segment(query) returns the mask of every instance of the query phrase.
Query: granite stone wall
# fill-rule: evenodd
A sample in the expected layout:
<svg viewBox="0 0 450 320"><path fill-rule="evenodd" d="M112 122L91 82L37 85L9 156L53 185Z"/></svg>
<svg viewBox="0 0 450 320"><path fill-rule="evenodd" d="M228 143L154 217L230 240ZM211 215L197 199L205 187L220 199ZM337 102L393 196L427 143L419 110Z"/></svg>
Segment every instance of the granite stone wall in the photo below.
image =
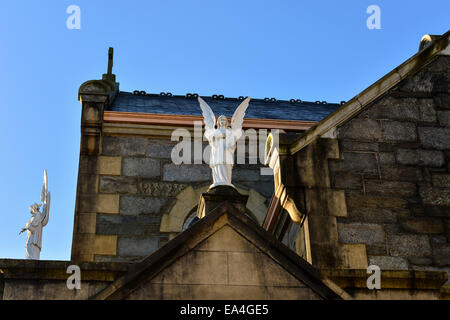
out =
<svg viewBox="0 0 450 320"><path fill-rule="evenodd" d="M112 195L118 198L118 211L113 213L96 211L95 235L112 235L117 236L117 248L116 255L94 255L94 261L138 261L163 245L169 240L169 233L160 232L161 219L163 215L168 213L178 200L177 195L190 186L195 189L208 186L212 183L211 170L207 164L187 164L175 165L171 159L171 152L176 143L168 140L139 136L122 136L104 135L102 139L101 150L99 158L103 161L102 165L104 169L98 179L98 195ZM273 176L260 175L260 164L236 164L233 169L233 184L245 190L253 189L269 201L273 191ZM193 208L186 208L188 211Z"/></svg>
<svg viewBox="0 0 450 320"><path fill-rule="evenodd" d="M329 159L330 184L332 188L345 191L347 217L338 217L337 222L338 237L340 243L365 244L369 264L379 265L381 269L450 270L450 56L440 56L412 77L406 79L376 102L338 129L339 159Z"/></svg>

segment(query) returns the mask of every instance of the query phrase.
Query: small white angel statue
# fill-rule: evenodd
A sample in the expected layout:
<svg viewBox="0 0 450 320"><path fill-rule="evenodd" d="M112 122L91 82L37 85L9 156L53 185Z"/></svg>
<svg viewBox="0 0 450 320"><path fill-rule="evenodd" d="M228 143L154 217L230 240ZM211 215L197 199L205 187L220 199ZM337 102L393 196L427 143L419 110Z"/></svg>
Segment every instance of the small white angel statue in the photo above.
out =
<svg viewBox="0 0 450 320"><path fill-rule="evenodd" d="M40 253L42 245L42 233L43 227L47 225L49 217L50 201L50 193L47 188L48 184L47 172L48 171L44 170L44 180L41 195L41 200L42 204L33 203L30 207L30 211L32 216L27 223L22 229L19 234L27 230L27 236L25 248L26 248L26 253L25 258L27 259L40 260ZM42 205L42 211L39 210Z"/></svg>
<svg viewBox="0 0 450 320"><path fill-rule="evenodd" d="M198 97L199 102L202 112L205 124L205 137L208 141L211 147L210 160L209 164L212 170L213 183L208 189L218 186L223 185L234 187L231 182L232 176L232 169L234 162L234 152L236 148L236 142L242 135L242 126L245 112L249 104L250 98L246 98L235 111L232 117L231 124L231 128L228 127L228 120L226 116L222 115L218 117L216 126L216 121L214 113L206 102L202 98Z"/></svg>

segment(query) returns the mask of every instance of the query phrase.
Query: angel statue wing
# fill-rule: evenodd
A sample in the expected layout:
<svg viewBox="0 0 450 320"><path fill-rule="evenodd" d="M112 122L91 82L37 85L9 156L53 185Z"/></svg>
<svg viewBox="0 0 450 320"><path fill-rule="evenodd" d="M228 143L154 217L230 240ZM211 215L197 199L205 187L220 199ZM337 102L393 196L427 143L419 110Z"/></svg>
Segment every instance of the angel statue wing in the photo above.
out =
<svg viewBox="0 0 450 320"><path fill-rule="evenodd" d="M209 138L208 138L213 131L214 130L215 122L215 116L212 110L206 102L200 97L198 97L198 99L204 120L205 124L205 136L209 141Z"/></svg>
<svg viewBox="0 0 450 320"><path fill-rule="evenodd" d="M248 96L238 107L235 111L232 117L231 124L232 131L233 135L237 141L241 136L242 134L242 126L246 110L248 107L250 99Z"/></svg>
<svg viewBox="0 0 450 320"><path fill-rule="evenodd" d="M47 172L48 171L44 170L44 178L43 185L41 193L41 202L43 203L42 212L43 218L42 222L42 226L45 226L48 222L49 217L50 201L50 192L48 192L48 181Z"/></svg>

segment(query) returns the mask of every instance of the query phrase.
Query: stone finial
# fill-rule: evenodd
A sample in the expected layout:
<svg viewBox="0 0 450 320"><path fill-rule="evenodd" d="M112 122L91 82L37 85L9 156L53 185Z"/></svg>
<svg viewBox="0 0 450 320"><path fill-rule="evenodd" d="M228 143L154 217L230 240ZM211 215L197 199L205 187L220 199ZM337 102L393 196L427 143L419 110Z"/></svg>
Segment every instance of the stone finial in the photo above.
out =
<svg viewBox="0 0 450 320"><path fill-rule="evenodd" d="M103 74L102 79L110 82L115 83L116 79L116 78L115 74L112 73L113 63L113 59L114 51L113 47L109 47L108 54L108 62L107 73L105 74Z"/></svg>
<svg viewBox="0 0 450 320"><path fill-rule="evenodd" d="M431 35L427 34L423 36L420 42L419 48L419 52L423 50L429 46L434 41L441 37L440 35Z"/></svg>

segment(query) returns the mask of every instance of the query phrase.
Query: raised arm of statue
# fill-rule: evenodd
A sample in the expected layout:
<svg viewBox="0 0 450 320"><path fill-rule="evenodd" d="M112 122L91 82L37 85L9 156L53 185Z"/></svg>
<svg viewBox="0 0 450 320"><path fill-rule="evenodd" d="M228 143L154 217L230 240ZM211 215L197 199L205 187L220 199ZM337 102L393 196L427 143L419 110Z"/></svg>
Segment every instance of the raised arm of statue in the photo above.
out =
<svg viewBox="0 0 450 320"><path fill-rule="evenodd" d="M48 190L48 181L47 172L48 171L44 170L44 180L42 189L41 194L41 200L43 204L42 209L42 226L46 226L48 222L49 218L50 202L51 196L49 191Z"/></svg>

